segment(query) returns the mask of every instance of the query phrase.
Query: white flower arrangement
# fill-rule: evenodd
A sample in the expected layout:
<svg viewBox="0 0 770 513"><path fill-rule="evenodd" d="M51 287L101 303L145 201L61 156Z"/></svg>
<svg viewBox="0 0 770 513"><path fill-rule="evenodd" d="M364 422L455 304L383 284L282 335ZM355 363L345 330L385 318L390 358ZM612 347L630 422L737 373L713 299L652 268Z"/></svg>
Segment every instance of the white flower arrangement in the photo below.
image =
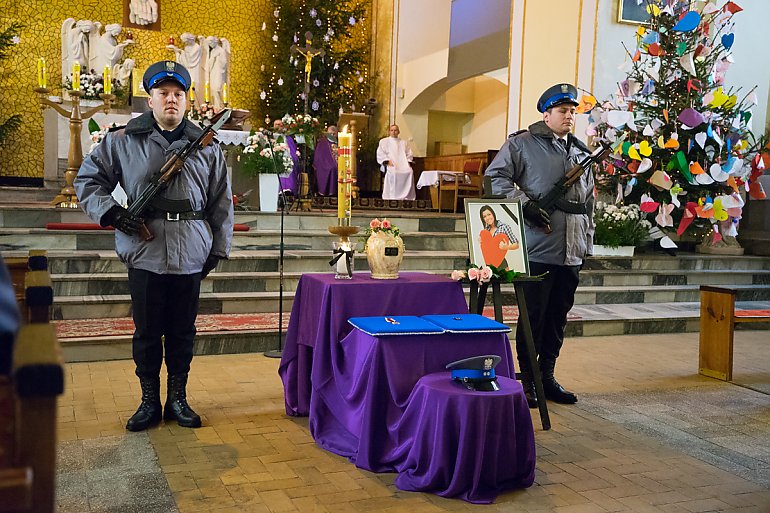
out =
<svg viewBox="0 0 770 513"><path fill-rule="evenodd" d="M652 224L646 220L638 205L617 205L597 202L594 217L595 226L594 243L611 247L626 246L636 246L647 239Z"/></svg>
<svg viewBox="0 0 770 513"><path fill-rule="evenodd" d="M95 121L91 120L89 123L90 136L92 143L87 153L90 154L98 145L104 138L109 131L113 128L118 127L117 123L113 123L108 125L97 125ZM94 125L99 128L96 131Z"/></svg>
<svg viewBox="0 0 770 513"><path fill-rule="evenodd" d="M276 173L282 175L290 174L294 165L290 150L283 136L279 136L275 141L271 141L266 133L261 129L247 137L247 144L243 151L244 155L244 168L253 174L265 174Z"/></svg>
<svg viewBox="0 0 770 513"><path fill-rule="evenodd" d="M91 72L80 74L80 89L82 99L100 99L100 94L104 93L103 75L91 71ZM112 93L121 98L124 93L122 81L112 78ZM72 90L72 81L71 76L66 76L62 87L66 90Z"/></svg>

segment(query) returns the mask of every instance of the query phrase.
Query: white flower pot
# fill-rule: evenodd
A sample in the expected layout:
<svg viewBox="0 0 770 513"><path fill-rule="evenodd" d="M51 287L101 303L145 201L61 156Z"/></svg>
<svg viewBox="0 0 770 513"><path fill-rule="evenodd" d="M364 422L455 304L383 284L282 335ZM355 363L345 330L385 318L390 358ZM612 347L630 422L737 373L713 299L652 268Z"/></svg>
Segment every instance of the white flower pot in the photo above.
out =
<svg viewBox="0 0 770 513"><path fill-rule="evenodd" d="M276 212L278 209L279 180L278 174L259 174L259 187L260 211Z"/></svg>
<svg viewBox="0 0 770 513"><path fill-rule="evenodd" d="M593 256L605 256L628 257L632 257L634 254L635 246L621 246L613 248L613 247L594 244L593 249Z"/></svg>

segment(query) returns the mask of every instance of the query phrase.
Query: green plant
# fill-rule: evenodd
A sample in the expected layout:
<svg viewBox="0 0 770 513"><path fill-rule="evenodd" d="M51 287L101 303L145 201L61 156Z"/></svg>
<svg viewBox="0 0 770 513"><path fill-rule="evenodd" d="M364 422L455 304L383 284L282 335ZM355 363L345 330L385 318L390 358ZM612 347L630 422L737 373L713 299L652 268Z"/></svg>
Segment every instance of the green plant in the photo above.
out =
<svg viewBox="0 0 770 513"><path fill-rule="evenodd" d="M643 218L643 214L637 205L615 205L599 202L596 206L594 217L595 226L594 243L615 248L621 246L635 246L648 239L651 223Z"/></svg>
<svg viewBox="0 0 770 513"><path fill-rule="evenodd" d="M283 174L291 172L293 164L289 148L282 136L278 136L275 140L270 139L268 135L261 130L251 133L247 140L247 145L243 151L242 168L251 175L264 174Z"/></svg>

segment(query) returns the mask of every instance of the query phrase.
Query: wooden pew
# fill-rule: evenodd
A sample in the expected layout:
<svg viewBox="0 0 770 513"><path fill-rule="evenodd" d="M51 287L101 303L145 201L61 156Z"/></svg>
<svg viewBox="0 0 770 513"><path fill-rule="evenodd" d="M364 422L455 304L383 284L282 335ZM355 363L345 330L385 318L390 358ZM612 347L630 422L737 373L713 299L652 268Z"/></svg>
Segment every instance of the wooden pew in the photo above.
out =
<svg viewBox="0 0 770 513"><path fill-rule="evenodd" d="M737 316L735 306L736 290L732 288L702 285L700 289L700 335L699 358L699 373L703 375L726 381L732 380L733 368L733 356L734 332L736 324L743 323L770 322L770 316Z"/></svg>
<svg viewBox="0 0 770 513"><path fill-rule="evenodd" d="M55 509L56 429L57 396L62 393L64 380L62 358L53 325L49 324L52 299L51 283L44 252L31 252L22 281L19 277L17 262L11 262L12 279L21 314L21 324L12 352L12 367L9 373L0 373L0 512L30 512L53 513Z"/></svg>

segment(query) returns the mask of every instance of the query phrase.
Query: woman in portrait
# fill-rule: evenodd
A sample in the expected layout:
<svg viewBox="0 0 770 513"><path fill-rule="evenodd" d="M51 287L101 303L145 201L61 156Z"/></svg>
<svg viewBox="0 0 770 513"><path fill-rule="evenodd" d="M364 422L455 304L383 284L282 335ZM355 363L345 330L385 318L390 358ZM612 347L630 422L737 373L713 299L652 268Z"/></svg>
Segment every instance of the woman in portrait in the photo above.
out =
<svg viewBox="0 0 770 513"><path fill-rule="evenodd" d="M479 211L483 229L491 233L493 238L502 233L504 237L499 243L499 249L506 251L519 249L519 242L512 229L509 225L498 221L494 210L488 205L484 205ZM505 269L509 268L507 261L504 258L502 262L498 267Z"/></svg>

